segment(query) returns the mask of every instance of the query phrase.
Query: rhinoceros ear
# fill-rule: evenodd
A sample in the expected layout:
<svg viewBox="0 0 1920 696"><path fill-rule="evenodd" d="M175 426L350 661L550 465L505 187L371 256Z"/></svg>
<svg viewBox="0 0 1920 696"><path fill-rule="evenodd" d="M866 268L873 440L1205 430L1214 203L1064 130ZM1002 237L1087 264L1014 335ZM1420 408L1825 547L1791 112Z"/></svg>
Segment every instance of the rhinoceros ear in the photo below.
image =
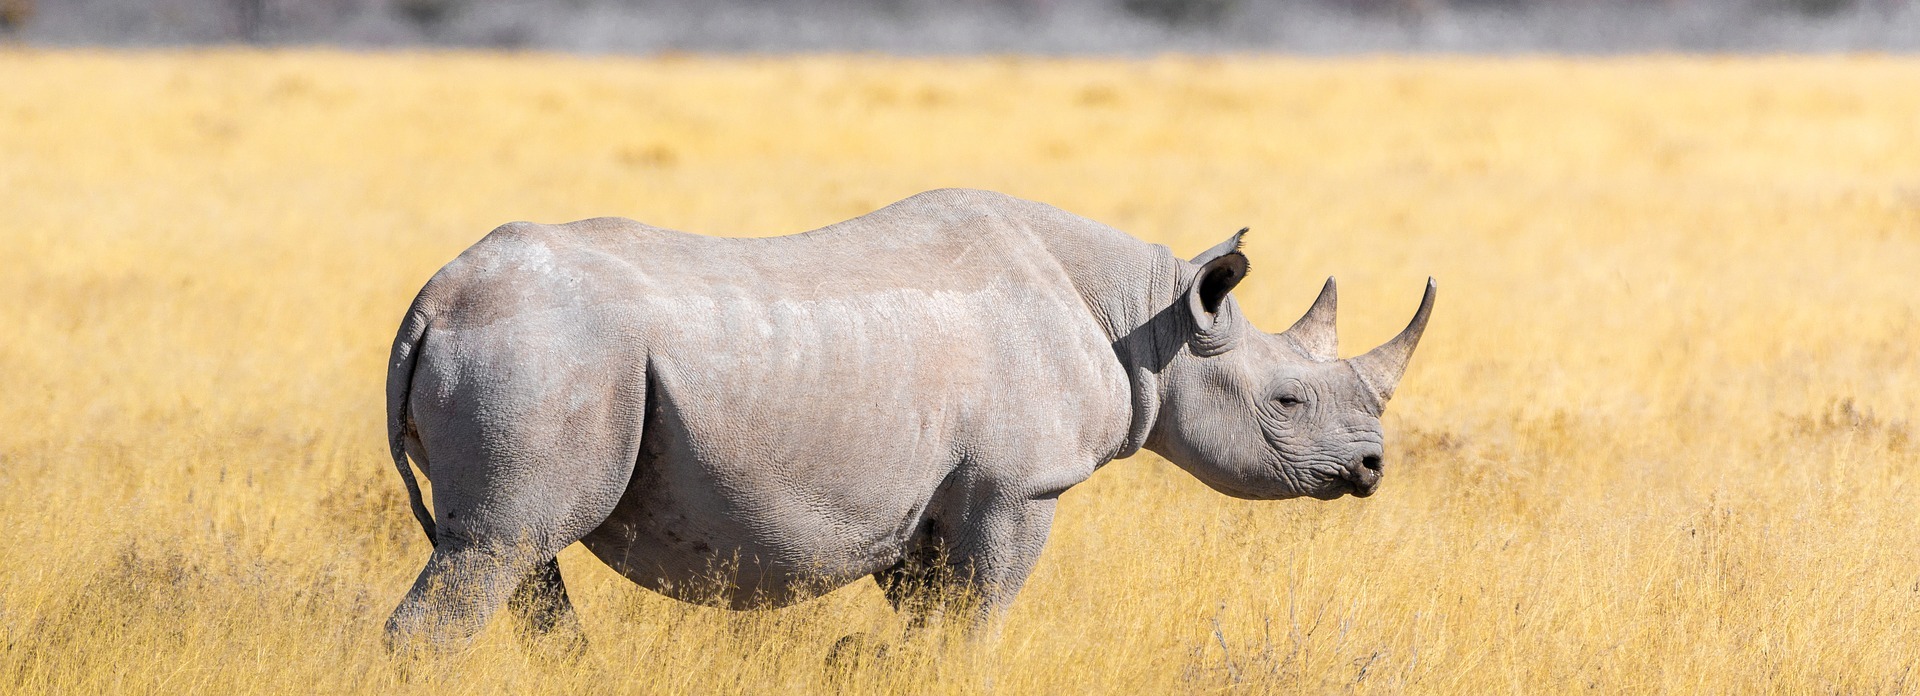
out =
<svg viewBox="0 0 1920 696"><path fill-rule="evenodd" d="M1239 250L1242 237L1248 230L1244 228L1226 241L1195 257L1192 262L1200 266L1187 293L1187 304L1196 328L1193 344L1194 353L1203 357L1223 352L1232 346L1238 325L1230 314L1233 309L1227 295L1246 276L1249 267L1248 260Z"/></svg>

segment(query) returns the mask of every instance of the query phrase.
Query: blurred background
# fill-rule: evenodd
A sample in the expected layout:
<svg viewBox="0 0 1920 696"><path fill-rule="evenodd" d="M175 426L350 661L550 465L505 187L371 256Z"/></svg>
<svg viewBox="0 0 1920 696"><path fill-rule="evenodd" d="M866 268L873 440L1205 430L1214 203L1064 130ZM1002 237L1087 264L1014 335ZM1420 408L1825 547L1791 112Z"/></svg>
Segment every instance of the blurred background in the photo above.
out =
<svg viewBox="0 0 1920 696"><path fill-rule="evenodd" d="M278 46L320 44L370 48L425 46L569 51L590 53L860 51L917 54L999 52L1139 55L1170 51L1279 51L1307 54L1371 52L1802 52L1909 51L1920 47L1920 1L1896 0L0 0L0 42L44 46L167 46L244 43Z"/></svg>
<svg viewBox="0 0 1920 696"><path fill-rule="evenodd" d="M0 0L0 531L0 694L907 693L1488 693L1915 694L1920 672L1920 352L1920 55L1918 0ZM541 659L502 621L447 669L395 669L380 639L383 622L429 555L386 450L384 374L395 325L432 272L500 222L620 216L723 237L785 234L851 218L919 191L948 186L985 188L1056 205L1191 256L1246 225L1254 271L1235 293L1259 327L1287 327L1330 274L1340 278L1342 337L1350 355L1399 331L1429 275L1441 285L1433 325L1385 420L1390 472L1381 496L1328 503L1232 501L1152 455L1113 464L1063 498L1050 543L999 641L918 641L869 582L787 611L739 614L692 607L637 588L576 545L559 558L594 645L582 665ZM894 657L835 668L824 657L850 630L895 643Z"/></svg>

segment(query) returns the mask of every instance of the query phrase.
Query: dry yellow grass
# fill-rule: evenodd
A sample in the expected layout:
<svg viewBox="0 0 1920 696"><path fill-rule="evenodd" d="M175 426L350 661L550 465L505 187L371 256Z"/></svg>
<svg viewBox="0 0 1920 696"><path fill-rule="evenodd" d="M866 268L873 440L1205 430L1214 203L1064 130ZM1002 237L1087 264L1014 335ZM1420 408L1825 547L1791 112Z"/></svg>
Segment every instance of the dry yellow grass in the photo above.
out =
<svg viewBox="0 0 1920 696"><path fill-rule="evenodd" d="M0 52L0 642L0 692L918 692L1089 693L1204 691L1910 693L1920 689L1920 446L1920 61L1891 59L1157 59L1141 61L595 58L218 52L115 54ZM1388 417L1389 477L1369 501L1251 503L1225 499L1148 455L1114 464L1064 498L1052 543L996 646L913 639L882 660L837 671L822 666L827 646L851 630L896 637L900 626L866 583L779 613L735 614L680 605L630 586L576 547L561 559L595 645L583 664L554 666L523 652L501 622L459 659L398 670L381 653L378 628L427 555L384 452L382 382L387 345L411 295L436 267L499 222L621 215L711 235L799 232L941 185L989 188L1050 202L1192 254L1246 224L1255 272L1239 293L1256 321L1278 330L1304 309L1324 275L1340 276L1349 352L1383 341L1407 319L1427 274L1442 282L1435 321Z"/></svg>

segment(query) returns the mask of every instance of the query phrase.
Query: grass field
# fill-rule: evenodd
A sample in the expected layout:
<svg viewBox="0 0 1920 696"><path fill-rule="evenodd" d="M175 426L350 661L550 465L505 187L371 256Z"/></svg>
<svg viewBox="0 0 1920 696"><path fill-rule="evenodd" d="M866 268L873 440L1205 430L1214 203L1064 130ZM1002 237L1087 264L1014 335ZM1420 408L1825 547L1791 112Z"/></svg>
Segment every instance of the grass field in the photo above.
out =
<svg viewBox="0 0 1920 696"><path fill-rule="evenodd" d="M944 692L1895 693L1920 691L1920 60L1880 58L1367 59L895 60L875 57L590 59L542 56L211 52L109 54L0 51L0 693ZM1408 319L1428 274L1441 283L1435 319L1388 415L1388 480L1373 499L1255 503L1227 499L1147 454L1111 465L1063 498L1050 547L996 643L910 638L866 582L788 611L736 614L681 605L631 586L575 546L560 559L594 645L580 665L556 665L522 649L503 621L450 661L397 667L379 647L379 627L428 554L384 450L383 373L389 341L413 293L437 267L499 222L618 215L711 235L767 235L806 230L944 185L988 188L1056 204L1192 255L1246 224L1253 274L1237 293L1257 324L1278 331L1302 312L1327 274L1340 277L1347 353L1377 345ZM828 668L827 647L856 630L898 643L884 659Z"/></svg>

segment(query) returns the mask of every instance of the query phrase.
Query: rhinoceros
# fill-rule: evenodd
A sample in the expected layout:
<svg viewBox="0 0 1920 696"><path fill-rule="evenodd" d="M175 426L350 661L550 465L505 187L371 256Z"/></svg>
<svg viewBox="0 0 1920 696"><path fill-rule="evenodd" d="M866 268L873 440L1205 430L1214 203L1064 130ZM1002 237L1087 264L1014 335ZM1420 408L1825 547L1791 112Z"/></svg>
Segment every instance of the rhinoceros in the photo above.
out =
<svg viewBox="0 0 1920 696"><path fill-rule="evenodd" d="M986 622L1012 602L1042 552L1059 496L1111 461L1149 449L1226 495L1247 499L1367 497L1383 474L1382 414L1428 322L1435 294L1431 278L1413 320L1396 338L1358 357L1337 360L1332 279L1297 324L1277 335L1255 329L1230 292L1249 272L1239 233L1188 261L1102 224L1038 203L983 191L937 190L811 232L772 238L716 238L607 217L557 225L510 223L492 231L432 276L407 311L392 348L387 387L391 449L417 518L434 546L430 559L385 626L390 644L464 642L504 605L532 631L581 635L555 557L576 541L621 575L646 588L690 602L741 609L788 605L870 576L897 608L930 582L972 599L955 612ZM427 510L408 458L433 482L433 512Z"/></svg>

